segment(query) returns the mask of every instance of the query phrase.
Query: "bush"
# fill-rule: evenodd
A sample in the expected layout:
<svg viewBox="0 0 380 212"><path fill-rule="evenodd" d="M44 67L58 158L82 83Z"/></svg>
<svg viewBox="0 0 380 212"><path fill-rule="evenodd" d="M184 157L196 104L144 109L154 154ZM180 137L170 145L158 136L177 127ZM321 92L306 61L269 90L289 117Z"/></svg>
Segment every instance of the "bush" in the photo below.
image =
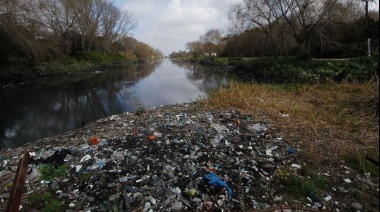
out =
<svg viewBox="0 0 380 212"><path fill-rule="evenodd" d="M378 63L379 59L378 55L374 55L376 56L368 57L363 57L351 59L340 63L333 63L329 62L328 64L330 68L337 78L341 80L344 79L356 81L361 81L361 82L372 79L373 77L378 76L379 72L379 65Z"/></svg>
<svg viewBox="0 0 380 212"><path fill-rule="evenodd" d="M371 57L358 58L340 61L314 60L305 60L294 58L287 59L285 58L263 58L246 60L241 60L236 64L235 69L237 73L241 72L250 74L254 78L259 80L263 78L266 79L271 79L278 82L282 81L283 82L287 81L296 82L324 82L330 79L337 81L347 80L354 81L364 81L369 80L378 75L378 56Z"/></svg>

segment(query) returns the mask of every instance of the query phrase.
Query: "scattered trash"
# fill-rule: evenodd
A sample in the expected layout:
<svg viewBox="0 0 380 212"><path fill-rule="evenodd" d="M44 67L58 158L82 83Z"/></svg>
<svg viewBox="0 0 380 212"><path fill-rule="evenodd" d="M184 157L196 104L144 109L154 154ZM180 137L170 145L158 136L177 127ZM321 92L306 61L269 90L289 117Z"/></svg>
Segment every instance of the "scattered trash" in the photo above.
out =
<svg viewBox="0 0 380 212"><path fill-rule="evenodd" d="M293 164L292 163L291 168L296 169L301 169L301 166L297 164Z"/></svg>
<svg viewBox="0 0 380 212"><path fill-rule="evenodd" d="M292 202L285 193L279 193L279 178L301 173L302 167L306 167L308 162L299 157L296 153L302 151L298 145L287 141L286 136L271 131L270 123L264 117L242 114L236 111L210 112L199 110L191 104L184 104L169 107L159 107L138 116L132 113L117 115L89 124L85 128L31 144L24 147L0 154L0 210L2 201L6 202L12 182L12 176L15 171L23 149L27 148L31 155L24 196L49 192L53 199L63 202L67 211L238 211L246 211L254 209L266 209L284 204L302 204L300 208L307 206L310 210L326 206L328 210L339 209L346 212L351 207L360 210L360 203L338 204L338 196L346 196L350 191L343 187L352 182L347 178L321 199L317 194L312 193L308 195L309 202L301 203L296 201ZM45 164L53 164L55 168L66 165L68 175L47 180L40 180L40 168ZM25 210L32 210L34 206L23 204ZM354 179L354 175L340 175Z"/></svg>
<svg viewBox="0 0 380 212"><path fill-rule="evenodd" d="M363 210L364 208L364 206L362 204L355 202L353 204L352 202L352 207L357 210Z"/></svg>
<svg viewBox="0 0 380 212"><path fill-rule="evenodd" d="M344 182L348 184L352 183L352 181L351 180L347 178L348 179L344 179Z"/></svg>
<svg viewBox="0 0 380 212"><path fill-rule="evenodd" d="M98 144L98 139L99 141L98 137L91 137L90 141L90 145L93 145L91 146L96 145Z"/></svg>

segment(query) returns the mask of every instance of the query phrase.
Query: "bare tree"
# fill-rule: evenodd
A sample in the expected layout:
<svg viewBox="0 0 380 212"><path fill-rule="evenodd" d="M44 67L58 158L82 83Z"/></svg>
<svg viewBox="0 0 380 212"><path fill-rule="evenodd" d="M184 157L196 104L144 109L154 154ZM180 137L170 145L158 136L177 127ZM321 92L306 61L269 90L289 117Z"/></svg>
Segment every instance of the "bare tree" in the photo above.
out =
<svg viewBox="0 0 380 212"><path fill-rule="evenodd" d="M244 0L243 3L233 5L230 10L229 15L230 20L233 25L235 30L244 31L253 28L260 28L263 33L269 38L270 45L277 51L283 49L285 44L290 45L287 34L291 34L293 38L301 49L301 54L310 55L310 46L312 39L326 39L328 36L324 36L325 28L332 22L346 18L352 17L351 14L356 11L355 7L357 4L350 0Z"/></svg>
<svg viewBox="0 0 380 212"><path fill-rule="evenodd" d="M186 45L187 50L193 54L193 56L198 57L204 55L203 46L202 48L202 43L199 41L195 41L191 42L188 42Z"/></svg>
<svg viewBox="0 0 380 212"><path fill-rule="evenodd" d="M216 54L214 53L219 54L223 51L225 44L223 38L223 36L221 30L217 29L212 29L208 31L202 36L201 36L200 40L204 47L205 52L209 54L209 55Z"/></svg>
<svg viewBox="0 0 380 212"><path fill-rule="evenodd" d="M112 54L117 52L122 39L129 35L130 31L137 25L132 16L128 11L122 11L113 5L112 1L108 0L83 0L79 1L75 0L0 0L0 31L2 36L12 40L24 53L33 59L38 60L52 59L82 51L97 50Z"/></svg>
<svg viewBox="0 0 380 212"><path fill-rule="evenodd" d="M250 29L255 28L260 28L262 33L268 38L268 45L272 47L274 50L273 54L277 56L279 47L280 47L276 41L278 37L283 35L282 24L282 13L275 9L276 5L278 1L262 0L245 0L241 3L232 5L229 12L229 19L232 24L231 31L240 34ZM279 39L283 41L285 39Z"/></svg>

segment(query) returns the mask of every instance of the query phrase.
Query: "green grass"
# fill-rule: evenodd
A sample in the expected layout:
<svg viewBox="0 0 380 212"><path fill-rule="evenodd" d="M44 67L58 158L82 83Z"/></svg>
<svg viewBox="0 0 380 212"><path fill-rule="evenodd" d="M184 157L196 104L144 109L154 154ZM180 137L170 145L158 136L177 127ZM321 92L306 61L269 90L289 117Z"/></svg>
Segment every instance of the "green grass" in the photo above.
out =
<svg viewBox="0 0 380 212"><path fill-rule="evenodd" d="M65 206L62 201L58 200L53 200L49 202L41 209L41 212L52 212L63 211L65 208Z"/></svg>
<svg viewBox="0 0 380 212"><path fill-rule="evenodd" d="M87 173L83 173L79 175L79 179L84 182L88 181L92 177L92 173L90 172L85 172Z"/></svg>
<svg viewBox="0 0 380 212"><path fill-rule="evenodd" d="M56 167L52 164L43 164L39 169L41 175L40 179L43 180L47 180L51 181L58 177L61 177L68 176L68 167L65 165L61 165L63 166Z"/></svg>
<svg viewBox="0 0 380 212"><path fill-rule="evenodd" d="M326 179L320 176L313 174L309 176L305 176L303 177L295 175L297 174L292 173L280 176L280 181L281 185L283 185L285 191L290 195L298 198L302 197L306 197L313 193L317 194L320 189L325 189L328 187L329 183Z"/></svg>
<svg viewBox="0 0 380 212"><path fill-rule="evenodd" d="M39 194L35 193L31 195L28 199L29 203L33 204L31 205L44 204L46 202L52 201L51 200L52 198L52 194L50 192L46 192L46 193Z"/></svg>
<svg viewBox="0 0 380 212"><path fill-rule="evenodd" d="M217 66L235 66L235 74L244 78L251 79L258 81L268 81L281 83L285 82L308 83L325 82L329 80L333 80L339 82L344 80L348 80L364 82L370 80L379 75L378 67L379 55L374 55L371 57L362 57L344 60L314 60L297 58L293 57L287 58L282 57L276 58L271 57L251 58L239 58L217 57L198 57L190 59L192 62L204 65Z"/></svg>
<svg viewBox="0 0 380 212"><path fill-rule="evenodd" d="M65 208L65 203L60 200L55 200L50 192L47 192L43 193L35 193L31 195L28 199L29 204L30 203L33 208L37 208L42 209L39 211L46 212L52 212L63 211Z"/></svg>
<svg viewBox="0 0 380 212"><path fill-rule="evenodd" d="M371 176L375 177L379 177L379 167L369 162L361 157L350 157L346 159L345 162L347 166L362 173L367 173L369 172Z"/></svg>

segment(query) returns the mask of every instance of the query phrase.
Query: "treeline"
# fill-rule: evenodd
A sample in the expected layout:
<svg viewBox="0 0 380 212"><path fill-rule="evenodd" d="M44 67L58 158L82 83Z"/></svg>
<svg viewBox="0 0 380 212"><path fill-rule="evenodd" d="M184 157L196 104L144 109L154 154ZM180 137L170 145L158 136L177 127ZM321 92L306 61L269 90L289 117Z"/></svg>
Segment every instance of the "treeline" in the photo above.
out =
<svg viewBox="0 0 380 212"><path fill-rule="evenodd" d="M170 56L185 58L202 56L253 57L271 56L276 57L282 56L286 57L295 56L308 58L312 57L321 58L335 58L363 56L367 54L367 40L371 37L371 53L379 54L379 11L370 11L367 18L364 4L358 1L342 0L282 0L278 1L256 0L245 0L241 3L232 5L229 11L229 19L231 23L229 33L223 35L221 31L216 29L209 30L196 41L186 43L187 51L173 52Z"/></svg>
<svg viewBox="0 0 380 212"><path fill-rule="evenodd" d="M0 0L0 61L23 58L33 62L42 62L60 59L78 55L88 52L100 52L107 55L113 55L124 56L136 61L144 61L163 56L161 52L154 49L148 45L131 38L129 34L137 25L131 14L127 11L122 11L114 5L112 1L105 0Z"/></svg>

